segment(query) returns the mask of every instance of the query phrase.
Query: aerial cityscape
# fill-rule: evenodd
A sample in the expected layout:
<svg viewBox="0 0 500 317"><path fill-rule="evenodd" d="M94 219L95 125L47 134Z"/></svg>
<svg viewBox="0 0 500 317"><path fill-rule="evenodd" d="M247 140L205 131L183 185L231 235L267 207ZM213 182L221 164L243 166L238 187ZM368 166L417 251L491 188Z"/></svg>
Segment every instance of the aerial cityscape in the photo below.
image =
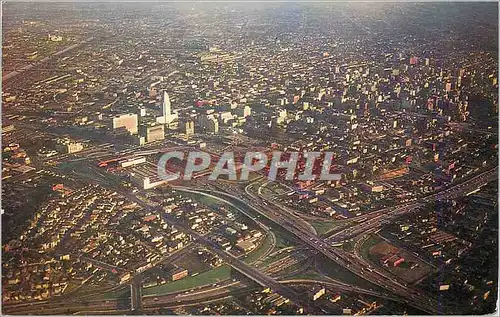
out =
<svg viewBox="0 0 500 317"><path fill-rule="evenodd" d="M498 2L233 2L9 2L2 2L2 315L473 315L498 313Z"/></svg>

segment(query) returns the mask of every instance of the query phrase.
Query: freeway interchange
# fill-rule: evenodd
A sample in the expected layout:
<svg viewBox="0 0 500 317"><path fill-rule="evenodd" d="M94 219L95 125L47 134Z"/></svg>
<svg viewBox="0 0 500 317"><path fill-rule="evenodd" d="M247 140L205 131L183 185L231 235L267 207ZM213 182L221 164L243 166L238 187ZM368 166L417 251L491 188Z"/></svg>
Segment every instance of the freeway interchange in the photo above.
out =
<svg viewBox="0 0 500 317"><path fill-rule="evenodd" d="M412 211L426 203L442 199L450 199L465 195L469 192L478 188L497 178L498 166L459 184L455 185L437 193L424 197L421 202L409 203L366 214L365 221L337 233L325 239L316 236L299 224L295 224L293 215L273 202L253 195L248 190L242 193L229 186L224 186L223 191L207 189L199 190L201 192L206 192L223 197L230 201L238 201L247 205L258 214L266 218L291 234L302 243L318 253L339 264L358 276L393 293L405 299L407 303L423 311L431 313L449 313L451 308L445 306L434 299L426 296L413 287L407 285L397 279L370 267L367 261L355 255L336 249L333 245L338 242L375 230L385 221ZM182 190L187 190L187 188L178 188Z"/></svg>
<svg viewBox="0 0 500 317"><path fill-rule="evenodd" d="M322 254L331 260L339 264L360 277L395 293L399 296L412 301L411 305L417 308L430 313L439 313L434 307L437 307L437 303L431 298L426 298L418 291L403 285L397 281L375 270L372 272L362 273L364 268L369 266L366 262L361 259L353 257L349 254L339 250L332 246L332 243L313 234L294 224L287 216L281 213L275 212L273 208L267 206L264 208L253 209L263 216L269 219L291 234L317 254ZM227 197L227 199L241 199L236 196L222 192L217 192L219 195Z"/></svg>
<svg viewBox="0 0 500 317"><path fill-rule="evenodd" d="M173 188L179 191L209 195L233 205L240 204L247 206L246 216L254 220L259 226L269 229L260 219L266 219L292 236L306 247L294 250L294 254L304 255L307 259L311 253L321 255L345 268L359 277L382 288L381 292L364 289L336 281L332 282L337 288L376 296L402 302L426 312L436 314L452 313L453 309L424 294L416 288L378 269L374 268L364 259L355 253L349 253L333 246L339 242L347 240L376 231L384 222L412 211L426 204L439 199L448 199L463 196L497 178L499 168L495 167L461 183L425 197L417 201L375 211L362 216L363 220L350 226L346 225L326 238L319 237L294 215L290 209L278 205L271 200L266 200L249 190L250 185L242 192L234 186L208 183L203 186L191 187L174 186ZM114 188L123 196L145 208L157 213L167 221L193 237L195 243L208 248L236 270L262 287L268 287L277 293L297 303L307 306L311 304L287 285L291 283L309 283L304 281L280 281L271 274L274 263L263 269L259 269L244 262L223 249L209 238L199 234L174 217L165 213L160 206L153 206L142 200L135 194L124 189ZM160 305L173 308L184 305L193 305L227 299L241 293L248 292L256 288L243 283L233 282L224 283L215 289L209 287L183 296L178 294L155 296L142 296L135 290L135 306L146 311ZM95 300L73 299L69 305L73 311L90 312L108 311L125 312L129 309L121 307L117 300ZM66 308L61 307L61 302L56 299L49 301L24 305L20 311L18 306L16 312L27 313L39 312L50 313L66 313ZM89 181L96 182L89 173ZM326 281L314 281L320 284ZM7 312L10 307L3 307Z"/></svg>

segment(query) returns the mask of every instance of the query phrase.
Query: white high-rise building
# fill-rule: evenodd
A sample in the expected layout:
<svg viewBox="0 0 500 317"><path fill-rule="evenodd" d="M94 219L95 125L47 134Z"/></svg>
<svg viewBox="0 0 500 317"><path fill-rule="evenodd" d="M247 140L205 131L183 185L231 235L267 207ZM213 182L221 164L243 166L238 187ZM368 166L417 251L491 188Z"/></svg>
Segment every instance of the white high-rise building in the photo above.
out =
<svg viewBox="0 0 500 317"><path fill-rule="evenodd" d="M157 117L157 122L164 124L167 124L172 122L177 119L178 119L178 114L176 113L172 113L171 108L171 104L170 99L168 93L164 91L162 107L162 117Z"/></svg>
<svg viewBox="0 0 500 317"><path fill-rule="evenodd" d="M165 90L163 100L163 116L165 117L170 116L171 112L171 104L168 93Z"/></svg>

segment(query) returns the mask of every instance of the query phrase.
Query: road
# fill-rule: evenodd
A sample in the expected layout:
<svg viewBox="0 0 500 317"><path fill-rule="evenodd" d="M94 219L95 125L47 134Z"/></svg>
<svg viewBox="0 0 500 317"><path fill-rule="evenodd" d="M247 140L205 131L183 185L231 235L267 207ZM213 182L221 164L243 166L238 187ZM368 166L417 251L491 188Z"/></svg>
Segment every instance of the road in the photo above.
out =
<svg viewBox="0 0 500 317"><path fill-rule="evenodd" d="M461 196L496 178L499 168L494 168L462 183L438 193L427 196L420 202L409 203L373 212L363 216L365 221L350 228L334 234L329 239L321 239L300 225L295 224L294 219L285 209L274 206L272 202L265 202L260 198L243 193L233 192L233 194L209 189L195 190L191 188L178 188L185 190L213 195L229 202L233 201L248 205L250 209L273 222L283 228L316 253L320 253L351 271L357 275L392 292L406 299L408 304L427 312L434 313L449 313L434 300L423 295L418 291L401 283L395 279L373 269L369 270L363 270L370 267L368 263L355 255L337 249L331 246L334 242L359 235L359 231L364 233L379 227L384 221L411 211L424 203L442 199L447 199ZM237 270L264 287L270 287L276 292L298 303L303 301L295 292L264 273L250 266L222 249L215 243L207 238L200 235L185 226L182 222L163 212L161 208L149 205L130 193L122 191L121 194L147 209L156 211L170 223L190 234L199 243L206 246ZM107 301L99 303L96 308L102 309L113 305Z"/></svg>
<svg viewBox="0 0 500 317"><path fill-rule="evenodd" d="M441 192L424 197L421 202L410 203L390 208L384 213L379 211L365 216L365 221L346 230L339 232L328 239L319 238L302 227L295 224L291 215L271 201L264 202L261 198L232 190L233 194L210 189L204 189L196 191L208 193L247 205L258 214L270 220L293 235L301 242L317 252L322 254L331 260L339 264L358 276L374 284L382 287L406 299L407 303L421 310L431 313L450 313L449 309L434 299L426 296L416 289L403 283L396 278L373 268L363 259L353 254L334 248L332 244L360 234L380 227L383 222L411 211L424 203L442 199L449 199L461 196L495 179L498 172L497 167L472 178L460 184L451 187Z"/></svg>
<svg viewBox="0 0 500 317"><path fill-rule="evenodd" d="M4 305L3 310L4 312L13 313L22 313L30 314L38 312L43 309L53 309L61 306L76 307L84 302L85 303L92 303L93 308L95 304L96 309L103 308L100 306L110 307L109 300L92 300L97 296L112 292L116 292L131 286L125 282L113 286L96 289L92 289L88 291L69 292L57 297L51 298L50 300L26 302ZM184 248L159 259L154 263L153 268L162 263L174 262L181 258L191 251L195 245L189 242ZM133 282L134 278L142 276L147 270L139 273L134 272L131 276ZM88 309L88 305L85 309Z"/></svg>
<svg viewBox="0 0 500 317"><path fill-rule="evenodd" d="M150 311L156 307L173 308L198 305L211 302L216 302L230 299L235 296L258 290L259 288L234 279L221 282L215 287L211 284L197 287L188 291L184 290L172 293L161 295L150 295L142 297L142 304L143 312ZM19 314L35 314L41 312L55 314L66 314L76 312L79 314L98 314L102 312L125 313L130 312L122 308L117 300L95 300L91 299L85 300L80 297L72 299L68 298L64 305L55 301L35 303L36 305L25 304L16 308L9 306L7 312ZM299 284L303 286L307 286L311 284L317 285L318 284L334 288L340 290L365 294L398 301L398 298L392 297L387 294L364 289L334 280L328 281L296 279L285 279L279 281L280 284L289 285L294 285ZM290 250L283 251L290 253L286 256L269 264L262 269L263 273L273 275L286 268L308 258L304 253L298 253L302 250Z"/></svg>
<svg viewBox="0 0 500 317"><path fill-rule="evenodd" d="M140 276L135 276L131 284L130 285L130 299L131 303L130 306L132 311L137 312L141 312L143 306L142 301L142 286Z"/></svg>
<svg viewBox="0 0 500 317"><path fill-rule="evenodd" d="M406 299L409 304L423 311L431 313L440 313L434 308L439 306L434 299L426 297L416 290L414 290L375 270L371 272L364 272L364 268L369 266L364 262L348 253L333 247L331 243L311 233L296 225L284 214L278 212L274 209L267 206L259 206L259 210L251 206L250 207L263 216L274 222L282 228L294 236L301 242L317 253L322 254L331 260L339 264L358 276L376 285L378 285ZM216 193L231 199L241 200L240 198L223 192Z"/></svg>
<svg viewBox="0 0 500 317"><path fill-rule="evenodd" d="M150 311L155 308L173 308L191 306L195 306L211 302L223 301L239 295L244 295L260 289L254 285L249 285L238 281L234 282L230 281L215 288L211 285L207 285L188 292L184 290L172 294L144 296L142 300L143 312ZM34 309L26 308L16 312L16 314L31 314L43 312L44 313L61 314L77 312L80 314L97 314L100 312L127 313L128 311L123 309L116 300L97 300L81 301L68 303L64 306L60 304L55 304L41 308ZM384 294L364 289L344 283L333 281L294 279L279 280L279 284L288 285L300 285L306 287L310 285L322 285L342 291L359 293L397 301L398 299Z"/></svg>
<svg viewBox="0 0 500 317"><path fill-rule="evenodd" d="M72 45L44 58L38 62L34 64L30 64L23 67L17 70L15 70L6 74L2 76L2 82L4 82L21 74L31 69L36 68L41 65L48 61L54 57L61 55L70 51L76 48L93 40L93 38L91 37L79 43L75 44Z"/></svg>
<svg viewBox="0 0 500 317"><path fill-rule="evenodd" d="M146 210L158 213L159 216L164 218L169 223L173 225L192 236L196 242L205 246L208 248L236 270L254 281L261 286L270 288L274 291L296 303L300 304L304 302L304 299L297 295L294 291L279 283L274 279L255 268L247 264L231 254L223 250L216 243L192 230L187 225L170 215L165 213L162 207L150 205L131 193L127 191L115 188L118 193L141 206ZM83 175L79 174L83 178L89 178L88 180L92 183L96 183L96 179L92 179L90 174Z"/></svg>
<svg viewBox="0 0 500 317"><path fill-rule="evenodd" d="M163 208L150 205L130 193L123 191L119 191L120 194L141 206L146 210L157 212L167 222L175 226L191 236L198 243L203 245L219 256L224 261L230 265L236 270L254 281L264 287L269 287L273 291L299 304L305 302L295 292L287 287L280 284L274 279L242 261L228 252L221 249L219 245L191 229L184 223L164 212Z"/></svg>
<svg viewBox="0 0 500 317"><path fill-rule="evenodd" d="M497 179L498 171L498 167L495 167L472 178L466 181L439 192L432 194L421 199L421 202L413 202L389 208L362 216L366 220L359 224L338 232L330 236L327 240L334 244L368 232L372 232L378 229L382 223L394 218L410 212L422 207L427 203L431 203L439 200L456 198L461 196L465 196L465 194L482 186L493 180Z"/></svg>

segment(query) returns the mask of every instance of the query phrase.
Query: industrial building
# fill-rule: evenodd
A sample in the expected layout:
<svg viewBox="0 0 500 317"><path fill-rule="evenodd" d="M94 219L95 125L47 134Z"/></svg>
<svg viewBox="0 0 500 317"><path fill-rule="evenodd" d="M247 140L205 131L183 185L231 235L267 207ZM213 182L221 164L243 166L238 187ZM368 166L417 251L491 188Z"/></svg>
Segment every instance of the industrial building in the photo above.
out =
<svg viewBox="0 0 500 317"><path fill-rule="evenodd" d="M58 139L56 142L56 150L61 153L68 154L75 153L80 151L84 148L82 143L78 142L72 142L69 138L65 138L63 139Z"/></svg>

